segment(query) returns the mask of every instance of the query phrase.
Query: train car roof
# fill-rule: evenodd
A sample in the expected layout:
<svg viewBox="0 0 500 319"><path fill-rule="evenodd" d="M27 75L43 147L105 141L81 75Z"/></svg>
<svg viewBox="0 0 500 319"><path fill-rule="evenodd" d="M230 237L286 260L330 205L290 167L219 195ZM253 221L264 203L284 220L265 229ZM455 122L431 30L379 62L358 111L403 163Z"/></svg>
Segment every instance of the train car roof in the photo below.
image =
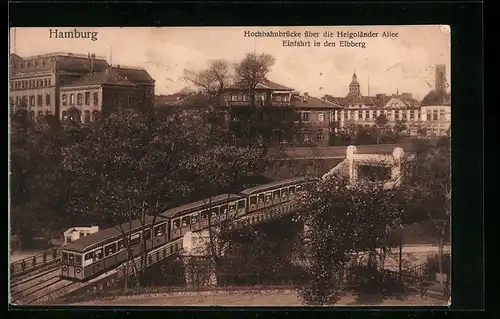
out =
<svg viewBox="0 0 500 319"><path fill-rule="evenodd" d="M142 228L142 224L140 219L135 219L131 223L127 222L120 225L108 228L105 229L81 238L73 242L67 244L62 247L63 250L67 250L77 252L84 252L89 250L98 246L107 240L121 235L126 232L138 230ZM149 225L153 222L154 218L153 216L146 216L144 220L145 225ZM156 222L160 222L164 219L160 217L156 218Z"/></svg>
<svg viewBox="0 0 500 319"><path fill-rule="evenodd" d="M295 177L297 178L293 178L274 182L245 189L241 193L245 195L250 195L256 192L259 192L271 189L278 187L284 186L288 184L294 184L300 182L305 181L308 179L305 177Z"/></svg>
<svg viewBox="0 0 500 319"><path fill-rule="evenodd" d="M203 208L207 208L210 206L217 205L225 202L229 199L229 200L242 199L243 197L239 195L233 194L223 194L212 198L208 198L198 201L187 204L177 207L169 209L162 213L161 216L166 218L170 218L187 213L189 213Z"/></svg>

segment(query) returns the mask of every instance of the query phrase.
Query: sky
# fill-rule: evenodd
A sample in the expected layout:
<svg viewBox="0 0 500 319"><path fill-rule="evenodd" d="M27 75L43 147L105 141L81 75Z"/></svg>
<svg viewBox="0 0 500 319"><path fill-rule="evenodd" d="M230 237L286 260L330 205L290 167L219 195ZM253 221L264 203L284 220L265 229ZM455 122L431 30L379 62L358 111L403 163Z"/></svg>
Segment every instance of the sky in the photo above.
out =
<svg viewBox="0 0 500 319"><path fill-rule="evenodd" d="M320 97L324 95L345 96L354 70L358 77L363 95L382 93L389 94L408 92L420 100L434 87L434 65L445 64L447 72L447 79L450 84L451 54L451 32L448 26L430 25L426 26L379 26L249 27L142 27L70 28L66 27L38 28L11 28L10 50L23 57L54 52L69 52L83 54L92 53L105 58L113 64L144 67L156 81L156 94L171 94L179 91L190 84L182 79L185 69L193 71L202 70L214 59L224 59L231 63L239 62L247 53L266 53L275 56L276 62L268 76L270 80L310 95ZM337 31L358 32L378 32L378 37L350 39L355 42L365 42L365 48L355 47L340 47L340 42L349 38L323 37L325 31L332 32L336 35ZM97 40L50 38L50 29L60 31L97 32ZM294 31L302 33L300 38L270 37L245 37L245 31ZM301 47L283 46L283 40L318 40L322 46ZM304 38L305 31L319 32L319 38ZM384 31L398 33L398 37L381 37ZM336 47L324 46L325 41L336 42Z"/></svg>

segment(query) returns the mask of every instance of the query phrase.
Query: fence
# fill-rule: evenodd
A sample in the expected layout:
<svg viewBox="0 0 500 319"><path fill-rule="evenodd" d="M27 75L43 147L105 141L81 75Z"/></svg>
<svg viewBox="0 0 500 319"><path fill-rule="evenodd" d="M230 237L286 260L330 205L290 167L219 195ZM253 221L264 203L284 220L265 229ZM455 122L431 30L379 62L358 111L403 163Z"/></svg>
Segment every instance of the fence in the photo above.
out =
<svg viewBox="0 0 500 319"><path fill-rule="evenodd" d="M55 264L59 261L60 257L60 253L58 249L52 249L42 253L14 262L10 264L10 271L11 277L15 277L23 274L30 271L41 268L48 265Z"/></svg>

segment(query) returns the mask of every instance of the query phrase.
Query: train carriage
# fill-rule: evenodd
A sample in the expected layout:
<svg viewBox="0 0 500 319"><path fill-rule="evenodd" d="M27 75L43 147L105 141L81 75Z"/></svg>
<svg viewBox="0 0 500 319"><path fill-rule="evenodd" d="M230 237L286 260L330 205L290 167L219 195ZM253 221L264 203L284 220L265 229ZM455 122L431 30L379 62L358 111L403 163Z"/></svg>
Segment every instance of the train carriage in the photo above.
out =
<svg viewBox="0 0 500 319"><path fill-rule="evenodd" d="M170 223L171 241L183 236L190 231L197 231L208 227L210 218L212 223L222 222L226 220L236 218L245 215L247 205L246 198L239 195L231 194L224 194L202 200L167 210L160 215L164 218L169 219Z"/></svg>
<svg viewBox="0 0 500 319"><path fill-rule="evenodd" d="M246 189L240 193L248 198L248 211L249 213L266 208L278 205L279 204L288 202L290 200L294 193L300 190L302 184L308 180L304 177L299 177L261 185Z"/></svg>
<svg viewBox="0 0 500 319"><path fill-rule="evenodd" d="M128 253L123 233L130 233L130 246L133 257L140 255L143 245L143 240L146 241L147 250L163 245L169 241L168 226L168 221L160 217L155 219L151 216L147 216L142 223L139 219L134 220L130 223L124 223L119 226L106 229L87 236L65 245L61 249L61 277L80 280L84 280L97 275L115 267L127 261ZM154 227L151 228L153 221L155 222Z"/></svg>

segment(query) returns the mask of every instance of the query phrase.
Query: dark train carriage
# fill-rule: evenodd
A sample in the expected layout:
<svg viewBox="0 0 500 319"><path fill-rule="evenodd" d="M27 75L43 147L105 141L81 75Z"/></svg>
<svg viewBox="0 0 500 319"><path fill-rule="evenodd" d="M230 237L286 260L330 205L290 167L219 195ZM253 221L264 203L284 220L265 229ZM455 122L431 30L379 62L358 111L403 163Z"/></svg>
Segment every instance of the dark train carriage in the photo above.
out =
<svg viewBox="0 0 500 319"><path fill-rule="evenodd" d="M197 231L209 227L209 218L211 223L215 223L245 215L246 211L246 198L239 195L231 194L224 194L202 200L167 210L160 215L170 220L171 241L183 236L190 231Z"/></svg>
<svg viewBox="0 0 500 319"><path fill-rule="evenodd" d="M308 180L304 177L299 177L275 182L254 187L246 189L240 193L243 195L248 197L248 212L252 212L261 209L283 203L289 201L291 197L296 191L300 190L302 184Z"/></svg>
<svg viewBox="0 0 500 319"><path fill-rule="evenodd" d="M127 261L128 254L123 234L130 233L130 247L134 257L138 256L141 252L142 248L142 241L146 239L146 247L149 250L167 243L169 238L168 229L168 221L162 218L156 218L156 220L151 216L147 216L144 221L144 226L139 219L128 222L115 227L109 228L79 239L62 247L61 252L62 263L61 276L67 278L80 280L84 280L109 270ZM154 227L151 229L153 221L155 221Z"/></svg>

